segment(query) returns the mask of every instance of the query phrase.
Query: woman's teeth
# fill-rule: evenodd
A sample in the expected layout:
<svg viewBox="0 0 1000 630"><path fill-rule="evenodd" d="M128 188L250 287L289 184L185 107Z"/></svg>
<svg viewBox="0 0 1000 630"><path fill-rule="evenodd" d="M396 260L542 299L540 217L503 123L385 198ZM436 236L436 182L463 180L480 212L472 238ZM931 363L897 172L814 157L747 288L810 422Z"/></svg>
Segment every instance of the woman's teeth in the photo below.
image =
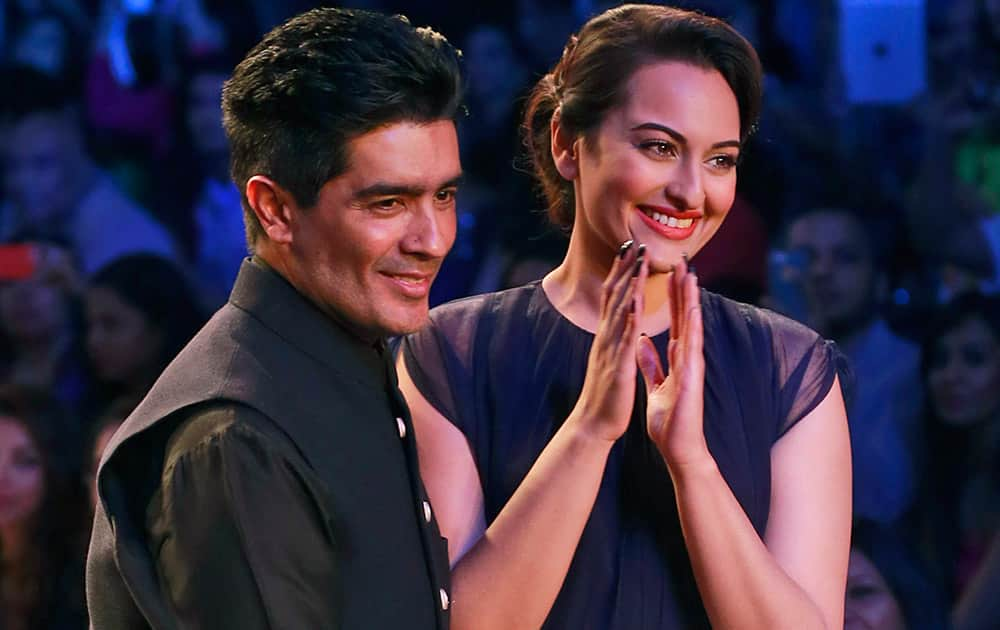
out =
<svg viewBox="0 0 1000 630"><path fill-rule="evenodd" d="M690 218L685 219L681 219L656 212L653 212L649 215L656 221L671 228L689 228L694 220Z"/></svg>

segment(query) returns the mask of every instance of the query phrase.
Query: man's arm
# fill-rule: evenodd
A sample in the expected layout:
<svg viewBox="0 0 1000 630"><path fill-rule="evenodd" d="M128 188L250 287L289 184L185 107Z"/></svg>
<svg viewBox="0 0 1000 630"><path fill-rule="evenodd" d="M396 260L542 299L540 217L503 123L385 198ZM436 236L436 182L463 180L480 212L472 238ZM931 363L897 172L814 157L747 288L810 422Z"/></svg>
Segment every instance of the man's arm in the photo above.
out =
<svg viewBox="0 0 1000 630"><path fill-rule="evenodd" d="M170 442L160 488L150 503L147 518L151 549L164 593L182 628L240 629L337 627L338 575L330 524L316 495L316 489L302 460L278 434L268 435L255 429L268 420L246 407L215 407L186 420Z"/></svg>

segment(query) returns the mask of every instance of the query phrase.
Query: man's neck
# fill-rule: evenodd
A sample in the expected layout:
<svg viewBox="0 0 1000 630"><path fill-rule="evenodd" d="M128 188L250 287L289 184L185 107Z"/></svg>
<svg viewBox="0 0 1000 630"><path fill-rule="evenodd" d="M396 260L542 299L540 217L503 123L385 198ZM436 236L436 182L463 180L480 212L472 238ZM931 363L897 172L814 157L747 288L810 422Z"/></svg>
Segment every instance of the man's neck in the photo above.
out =
<svg viewBox="0 0 1000 630"><path fill-rule="evenodd" d="M299 278L298 267L291 262L287 256L265 245L256 247L254 257L280 276L294 288L302 297L310 302L335 324L366 345L376 348L382 343L383 337L358 326L327 305L319 298L306 289L306 283L301 282Z"/></svg>

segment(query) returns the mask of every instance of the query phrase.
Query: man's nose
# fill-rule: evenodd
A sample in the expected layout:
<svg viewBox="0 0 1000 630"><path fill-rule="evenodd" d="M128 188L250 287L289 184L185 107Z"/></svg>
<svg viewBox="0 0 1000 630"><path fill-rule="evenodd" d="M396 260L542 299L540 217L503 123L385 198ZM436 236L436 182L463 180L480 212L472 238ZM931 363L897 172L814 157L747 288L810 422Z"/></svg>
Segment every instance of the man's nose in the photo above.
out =
<svg viewBox="0 0 1000 630"><path fill-rule="evenodd" d="M454 241L456 232L456 220L454 207L448 208L435 207L433 203L423 204L414 214L408 227L408 232L402 243L402 248L404 252L429 258L442 258L448 253Z"/></svg>

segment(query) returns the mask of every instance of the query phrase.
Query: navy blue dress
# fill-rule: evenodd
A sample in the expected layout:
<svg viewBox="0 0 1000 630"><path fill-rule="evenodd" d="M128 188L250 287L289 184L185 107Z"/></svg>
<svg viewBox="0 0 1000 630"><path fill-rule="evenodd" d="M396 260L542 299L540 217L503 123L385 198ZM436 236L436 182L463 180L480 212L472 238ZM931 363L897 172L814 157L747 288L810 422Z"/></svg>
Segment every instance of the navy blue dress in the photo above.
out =
<svg viewBox="0 0 1000 630"><path fill-rule="evenodd" d="M575 326L552 306L538 281L520 288L454 301L432 310L430 326L403 341L401 350L409 373L426 399L467 437L484 492L486 523L492 522L521 483L538 456L571 411L580 394L593 334ZM548 629L639 630L708 627L682 539L669 471L645 430L645 392L640 382L630 427L612 450L598 495L562 588L544 627ZM804 326L782 316L702 291L706 367L704 424L707 443L723 475L759 535L766 531L770 494L770 450L775 441L816 406L830 390L842 360L834 345ZM653 338L664 364L668 333Z"/></svg>

